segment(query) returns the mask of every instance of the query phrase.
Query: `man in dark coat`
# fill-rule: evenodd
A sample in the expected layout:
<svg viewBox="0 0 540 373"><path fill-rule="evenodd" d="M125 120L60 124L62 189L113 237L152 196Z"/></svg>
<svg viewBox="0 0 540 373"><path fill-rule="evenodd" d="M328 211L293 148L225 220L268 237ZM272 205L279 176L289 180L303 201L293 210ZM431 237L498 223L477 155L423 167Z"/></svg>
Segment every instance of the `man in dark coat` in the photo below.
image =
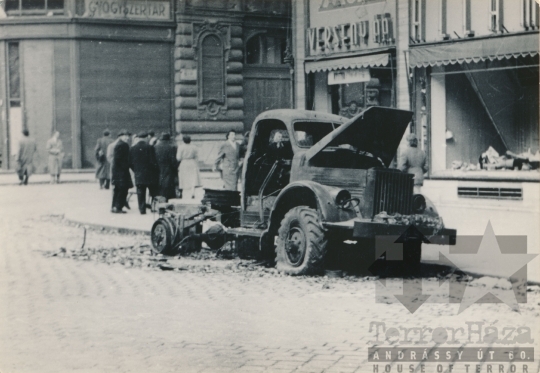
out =
<svg viewBox="0 0 540 373"><path fill-rule="evenodd" d="M176 155L177 147L171 141L171 136L167 133L163 133L160 139L154 147L159 168L159 195L164 197L168 200L176 197L175 186L176 188L175 178L177 174L178 165Z"/></svg>
<svg viewBox="0 0 540 373"><path fill-rule="evenodd" d="M128 143L129 136L127 131L124 130L119 132L118 140L113 152L112 173L112 183L114 187L113 194L112 213L126 213L121 209L124 207L129 189L134 186L133 185L129 170L130 162L130 151Z"/></svg>
<svg viewBox="0 0 540 373"><path fill-rule="evenodd" d="M148 190L151 197L153 198L157 195L157 191L159 183L159 169L156 158L154 147L148 144L149 138L148 134L146 132L138 133L138 142L131 147L130 152L130 167L134 172L137 191L139 210L141 214L146 214L146 191Z"/></svg>
<svg viewBox="0 0 540 373"><path fill-rule="evenodd" d="M102 137L98 140L95 149L95 155L98 162L98 166L96 170L96 178L99 179L100 189L109 189L110 179L111 178L110 171L110 164L107 158L107 152L108 146L114 141L110 138L110 134L109 130L105 130Z"/></svg>
<svg viewBox="0 0 540 373"><path fill-rule="evenodd" d="M29 131L25 129L23 132L24 137L19 141L19 147L16 159L17 165L17 171L20 182L20 185L27 185L29 176L32 174L34 167L34 158L37 151L37 146L35 140L29 136Z"/></svg>

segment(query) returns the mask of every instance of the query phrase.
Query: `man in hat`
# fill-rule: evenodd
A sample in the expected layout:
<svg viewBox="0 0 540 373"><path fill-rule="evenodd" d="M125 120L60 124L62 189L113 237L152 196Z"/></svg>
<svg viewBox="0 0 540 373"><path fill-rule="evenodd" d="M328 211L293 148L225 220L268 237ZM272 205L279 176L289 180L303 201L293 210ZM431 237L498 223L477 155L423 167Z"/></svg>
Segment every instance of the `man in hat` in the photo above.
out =
<svg viewBox="0 0 540 373"><path fill-rule="evenodd" d="M424 178L424 173L427 172L426 157L424 151L418 148L418 142L416 134L412 133L407 136L407 139L409 146L402 151L398 159L398 168L402 171L407 172L414 175L414 194L420 194Z"/></svg>
<svg viewBox="0 0 540 373"><path fill-rule="evenodd" d="M32 174L34 165L33 164L35 155L37 151L37 146L35 140L29 136L29 130L22 130L23 136L19 143L19 147L16 159L17 165L17 171L20 182L20 185L27 185L29 177Z"/></svg>
<svg viewBox="0 0 540 373"><path fill-rule="evenodd" d="M109 145L113 142L110 136L110 130L103 130L103 136L97 142L95 149L95 154L98 165L96 172L96 177L99 181L100 185L100 189L109 189L110 179L110 163L107 158L107 153Z"/></svg>
<svg viewBox="0 0 540 373"><path fill-rule="evenodd" d="M141 214L146 214L146 192L148 188L148 192L153 199L157 194L159 179L159 168L157 163L155 151L153 147L148 144L149 138L147 132L142 132L137 135L139 141L130 148L130 166L134 173L138 199L139 210Z"/></svg>
<svg viewBox="0 0 540 373"><path fill-rule="evenodd" d="M176 191L175 193L176 184L175 179L177 174L178 164L176 157L177 148L171 140L171 135L167 133L163 133L154 147L159 168L159 195L164 197L168 200L176 197Z"/></svg>
<svg viewBox="0 0 540 373"><path fill-rule="evenodd" d="M128 191L133 185L129 171L130 159L130 151L128 143L129 138L128 131L122 130L118 135L118 139L113 151L112 166L112 183L114 187L113 193L112 212L115 213L124 213L123 208L125 205Z"/></svg>

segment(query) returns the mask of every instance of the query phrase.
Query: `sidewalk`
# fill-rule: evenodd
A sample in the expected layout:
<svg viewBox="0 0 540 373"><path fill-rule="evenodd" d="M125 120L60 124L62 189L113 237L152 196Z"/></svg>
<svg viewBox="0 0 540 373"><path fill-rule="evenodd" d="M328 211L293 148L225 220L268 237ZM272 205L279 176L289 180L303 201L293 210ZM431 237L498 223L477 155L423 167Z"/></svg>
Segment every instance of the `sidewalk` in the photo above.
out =
<svg viewBox="0 0 540 373"><path fill-rule="evenodd" d="M86 201L91 201L91 203L83 203L71 206L65 210L64 216L67 221L102 229L114 229L120 232L126 232L149 234L153 223L159 217L148 209L146 215L141 215L138 210L137 199L136 194L131 196L129 200L131 210L127 210L127 214L114 214L110 212L112 197L112 190L100 190L97 183L91 183L82 184L77 187L78 194L83 195ZM195 199L183 199L181 203L192 204L199 204L204 195L204 188L219 189L222 185L218 173L205 172L201 172L201 176L203 188L197 188Z"/></svg>
<svg viewBox="0 0 540 373"><path fill-rule="evenodd" d="M62 173L61 178L61 183L78 183L97 182L95 178L95 171L91 170L83 170L77 171L67 170ZM7 185L19 185L19 180L17 174L13 171L2 171L0 174L0 186ZM48 184L50 181L50 174L34 174L30 176L29 181L30 184Z"/></svg>

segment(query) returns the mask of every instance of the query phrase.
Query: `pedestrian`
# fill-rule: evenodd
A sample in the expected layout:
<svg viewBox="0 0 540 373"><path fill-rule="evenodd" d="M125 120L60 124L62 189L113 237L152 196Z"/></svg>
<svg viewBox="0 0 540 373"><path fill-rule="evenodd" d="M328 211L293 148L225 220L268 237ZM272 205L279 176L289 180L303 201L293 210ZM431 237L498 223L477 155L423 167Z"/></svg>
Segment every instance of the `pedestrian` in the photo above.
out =
<svg viewBox="0 0 540 373"><path fill-rule="evenodd" d="M148 131L149 141L148 140L149 145L154 146L155 146L158 140L156 136L155 138L155 132L153 130L149 130L151 131Z"/></svg>
<svg viewBox="0 0 540 373"><path fill-rule="evenodd" d="M401 152L398 161L398 168L400 170L414 175L414 194L420 194L424 178L424 173L427 172L426 157L425 152L421 149L418 148L418 141L415 134L412 133L407 136L407 139L409 146Z"/></svg>
<svg viewBox="0 0 540 373"><path fill-rule="evenodd" d="M130 167L134 173L135 183L137 190L138 203L140 214L146 214L146 208L149 207L146 202L146 192L148 191L152 199L156 197L159 183L159 169L156 158L155 149L148 144L149 138L147 132L142 132L137 135L138 141L130 148Z"/></svg>
<svg viewBox="0 0 540 373"><path fill-rule="evenodd" d="M95 154L98 165L96 172L96 177L99 181L100 189L109 189L110 181L110 163L107 157L108 147L113 141L110 137L110 130L105 130L102 137L98 140L95 149Z"/></svg>
<svg viewBox="0 0 540 373"><path fill-rule="evenodd" d="M176 157L177 147L172 143L170 133L163 133L154 147L156 155L156 159L159 167L159 195L164 197L168 200L176 197L176 185L175 180L178 168L178 165Z"/></svg>
<svg viewBox="0 0 540 373"><path fill-rule="evenodd" d="M220 169L221 177L222 178L225 190L229 190L236 191L238 182L239 152L240 146L235 142L236 134L234 130L230 130L226 136L226 141L220 146L217 158L216 158L213 169L214 173L218 169Z"/></svg>
<svg viewBox="0 0 540 373"><path fill-rule="evenodd" d="M28 180L34 169L34 157L37 151L37 146L35 140L29 136L29 131L25 129L22 132L24 137L20 140L16 160L16 170L20 181L20 185L28 185Z"/></svg>
<svg viewBox="0 0 540 373"><path fill-rule="evenodd" d="M183 198L195 198L195 188L201 186L198 162L198 152L196 147L191 142L191 137L187 135L183 135L183 143L178 149L176 159L180 162L178 174L179 182L179 187L182 191Z"/></svg>
<svg viewBox="0 0 540 373"><path fill-rule="evenodd" d="M112 143L108 145L107 150L106 157L108 162L110 166L110 170L111 178L112 180L112 169L114 154L114 150L120 138L120 135L118 135L117 139L115 139ZM128 204L127 197L127 193L126 195L126 200L123 206L124 207L125 207L130 210L129 202ZM128 140L131 136L131 133L127 132ZM125 143L127 143L129 147L129 140ZM130 173L130 177L131 179L131 175Z"/></svg>
<svg viewBox="0 0 540 373"><path fill-rule="evenodd" d="M60 181L60 176L61 172L64 153L63 144L59 137L60 135L59 131L54 131L52 137L47 141L46 148L49 154L48 161L48 166L49 172L51 176L50 184L59 183Z"/></svg>
<svg viewBox="0 0 540 373"><path fill-rule="evenodd" d="M114 148L112 160L112 175L111 180L114 187L113 194L112 208L111 212L116 213L125 213L123 207L125 206L128 190L133 187L131 176L129 171L130 163L130 149L128 143L129 139L129 135L127 131L123 130L118 135L118 139Z"/></svg>

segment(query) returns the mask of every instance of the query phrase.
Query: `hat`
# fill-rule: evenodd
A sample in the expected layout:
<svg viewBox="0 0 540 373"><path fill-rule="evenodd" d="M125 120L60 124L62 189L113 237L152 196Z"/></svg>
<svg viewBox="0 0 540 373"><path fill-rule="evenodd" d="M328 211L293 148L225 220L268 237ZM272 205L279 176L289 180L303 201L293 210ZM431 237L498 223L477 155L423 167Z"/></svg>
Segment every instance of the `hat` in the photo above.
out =
<svg viewBox="0 0 540 373"><path fill-rule="evenodd" d="M160 139L163 140L167 141L171 139L171 135L168 133L164 133L166 132L162 133Z"/></svg>
<svg viewBox="0 0 540 373"><path fill-rule="evenodd" d="M148 133L144 131L142 131L138 133L137 136L137 137L142 138L144 138L148 136Z"/></svg>
<svg viewBox="0 0 540 373"><path fill-rule="evenodd" d="M129 135L129 132L126 130L122 130L118 133L118 137L125 135Z"/></svg>

